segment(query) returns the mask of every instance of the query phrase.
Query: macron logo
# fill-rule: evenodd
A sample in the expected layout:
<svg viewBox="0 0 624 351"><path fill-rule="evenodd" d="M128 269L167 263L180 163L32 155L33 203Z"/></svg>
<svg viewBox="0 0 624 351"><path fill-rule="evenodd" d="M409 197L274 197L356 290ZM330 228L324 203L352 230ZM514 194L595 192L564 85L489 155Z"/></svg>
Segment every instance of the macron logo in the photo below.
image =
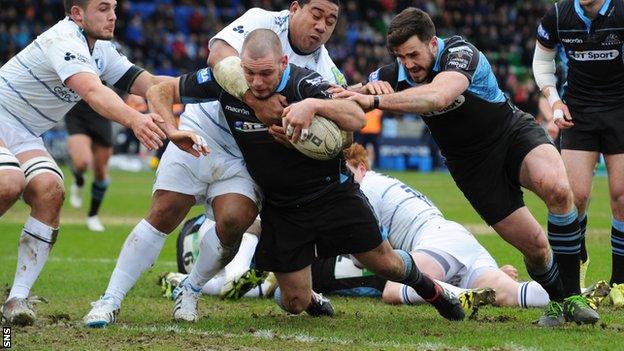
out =
<svg viewBox="0 0 624 351"><path fill-rule="evenodd" d="M225 109L233 113L239 114L247 116L249 116L251 112L243 108L234 107L226 104Z"/></svg>

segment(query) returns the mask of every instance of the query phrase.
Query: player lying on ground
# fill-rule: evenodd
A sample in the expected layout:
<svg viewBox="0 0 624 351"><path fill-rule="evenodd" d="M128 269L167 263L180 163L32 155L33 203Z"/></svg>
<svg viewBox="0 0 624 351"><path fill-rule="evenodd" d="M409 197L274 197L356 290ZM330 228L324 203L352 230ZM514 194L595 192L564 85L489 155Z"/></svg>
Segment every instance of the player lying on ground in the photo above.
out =
<svg viewBox="0 0 624 351"><path fill-rule="evenodd" d="M2 309L3 316L12 324L33 324L36 316L27 300L31 289L40 273L58 236L61 206L64 199L63 175L60 169L48 153L40 136L57 124L76 103L83 99L101 115L131 128L141 142L150 149L159 148L165 135L156 124L163 121L157 114L141 114L129 107L109 88L101 83L105 81L124 91L144 96L149 86L169 78L154 76L133 64L117 51L111 42L116 22L115 10L117 2L113 0L64 0L66 17L46 31L0 68L0 217L21 197L32 210L20 237L15 278L8 298ZM174 143L184 139L192 145L198 140L193 133L174 131L175 135L167 135ZM199 156L199 151L191 150L195 155Z"/></svg>
<svg viewBox="0 0 624 351"><path fill-rule="evenodd" d="M168 146L161 160L156 174L150 208L145 218L136 225L124 243L104 294L84 318L85 325L97 327L113 323L125 296L136 283L143 272L154 264L168 236L185 218L192 206L204 203L209 214L217 222L201 245L218 247L220 251L215 256L205 258L221 268L226 265L236 251L244 232L259 234L259 229L250 228L258 213L258 204L262 202L261 194L245 167L241 152L231 134L220 103L212 102L188 104L180 118L180 129L193 131L204 137L212 151L210 157L198 159L190 156L175 145ZM293 2L288 10L273 12L257 8L251 9L222 30L210 40L209 66L214 67L225 58L238 57L245 37L248 32L257 28L267 28L278 34L284 51L291 63L319 72L324 79L335 84L344 85L344 79L330 58L324 45L333 33L340 9L338 0L307 0ZM250 106L263 122L270 117L282 116L284 97L276 93L268 99L258 99L247 90L240 65L238 75L226 74L226 78L238 77L246 88L237 96ZM213 79L206 74L197 77L201 80ZM217 81L219 77L218 72L213 72ZM213 277L209 274L202 280ZM226 109L234 106L224 105Z"/></svg>
<svg viewBox="0 0 624 351"><path fill-rule="evenodd" d="M387 37L388 48L398 58L393 64L380 68L369 76L371 83L361 88L363 93L384 95L365 95L349 91L337 95L357 101L365 109L379 108L400 113L415 113L421 115L446 159L446 163L455 182L475 209L498 234L523 253L529 275L549 293L551 303L539 322L540 326L559 326L568 321L590 324L596 323L600 317L580 294L579 277L579 252L581 247L578 217L571 188L561 156L532 116L513 106L500 89L487 58L476 48L459 36L443 39L436 37L434 24L427 14L417 8L407 8L391 21ZM548 240L545 232L524 204L521 187L531 190L544 201L548 209Z"/></svg>
<svg viewBox="0 0 624 351"><path fill-rule="evenodd" d="M209 70L182 76L177 84L169 81L148 91L149 104L168 121L172 120L171 105L182 98L217 99L224 105L233 106L224 112L233 136L240 148L250 174L262 190L265 198L261 212L262 230L256 253L256 264L260 270L274 272L281 287L280 307L291 313L298 314L306 310L312 314L326 313L325 306L330 304L312 292L310 266L317 257L330 257L345 253L352 253L362 265L389 279L411 286L437 308L441 315L452 320L464 319L464 314L456 298L418 270L409 253L401 250L394 251L382 237L379 226L364 196L358 189L346 167L342 155L325 161L314 160L276 141L245 104L226 92L215 81L197 79L202 74L213 75ZM247 86L257 98L266 98L277 92L283 94L291 105L284 110L282 127L292 142L305 137L314 115L318 114L334 121L342 130L353 131L362 127L365 122L363 111L349 100L333 100L327 90L331 85L317 73L288 63L287 56L283 55L280 40L273 31L258 28L247 35L244 42L240 60ZM201 246L198 259L190 275L174 292L175 303L174 318L192 321L197 320L197 301L208 272L212 276L222 268L204 260L214 254L214 248Z"/></svg>

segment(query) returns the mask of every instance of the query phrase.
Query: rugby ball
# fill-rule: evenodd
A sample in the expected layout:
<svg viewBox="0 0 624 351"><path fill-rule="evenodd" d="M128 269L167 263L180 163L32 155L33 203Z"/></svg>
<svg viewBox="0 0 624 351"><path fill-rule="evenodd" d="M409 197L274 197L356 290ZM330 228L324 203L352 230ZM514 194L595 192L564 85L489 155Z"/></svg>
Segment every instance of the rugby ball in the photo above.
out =
<svg viewBox="0 0 624 351"><path fill-rule="evenodd" d="M314 116L309 129L308 139L303 140L301 139L295 143L290 142L298 151L311 158L318 160L328 160L336 157L342 149L343 145L343 137L347 134L341 131L335 123L327 118L316 115Z"/></svg>

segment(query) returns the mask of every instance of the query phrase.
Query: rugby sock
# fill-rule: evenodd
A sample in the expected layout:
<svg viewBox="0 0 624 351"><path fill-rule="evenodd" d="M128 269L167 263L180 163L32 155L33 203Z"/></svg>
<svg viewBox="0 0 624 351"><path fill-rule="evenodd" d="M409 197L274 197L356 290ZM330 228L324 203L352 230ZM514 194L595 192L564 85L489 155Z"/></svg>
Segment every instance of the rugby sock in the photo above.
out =
<svg viewBox="0 0 624 351"><path fill-rule="evenodd" d="M215 223L210 223L208 227L201 226L200 231L206 231L199 245L199 255L187 279L185 284L189 284L191 288L197 290L204 285L229 263L227 257L233 249L222 244L217 234Z"/></svg>
<svg viewBox="0 0 624 351"><path fill-rule="evenodd" d="M249 270L255 251L256 246L258 242L258 238L256 235L245 233L242 237L240 246L236 254L230 263L225 267L226 277L229 280L236 277L241 274Z"/></svg>
<svg viewBox="0 0 624 351"><path fill-rule="evenodd" d="M107 189L109 185L109 181L110 180L106 179L101 181L93 181L91 189L91 203L90 208L88 214L89 217L97 215Z"/></svg>
<svg viewBox="0 0 624 351"><path fill-rule="evenodd" d="M431 278L421 273L413 260L412 256L407 252L403 250L399 250L395 249L394 251L400 256L404 264L403 280L396 282L412 287L419 295L425 299L430 299L436 296L435 284Z"/></svg>
<svg viewBox="0 0 624 351"><path fill-rule="evenodd" d="M620 284L624 283L624 221L620 221L614 218L612 221L611 241L612 247L612 271L611 284L615 283Z"/></svg>
<svg viewBox="0 0 624 351"><path fill-rule="evenodd" d="M202 293L208 295L215 296L220 294L222 289L225 282L225 275L220 273L216 275L205 284L202 288Z"/></svg>
<svg viewBox="0 0 624 351"><path fill-rule="evenodd" d="M252 289L245 294L244 293L244 297L256 298L260 298L264 297L264 293L263 284L262 284Z"/></svg>
<svg viewBox="0 0 624 351"><path fill-rule="evenodd" d="M517 296L519 306L524 308L535 307L543 307L547 305L550 301L548 294L540 284L534 281L520 283Z"/></svg>
<svg viewBox="0 0 624 351"><path fill-rule="evenodd" d="M55 229L30 216L25 223L24 227L21 233L18 249L17 268L13 284L8 299L15 298L27 298L32 287L43 268L52 247L56 239L59 229Z"/></svg>
<svg viewBox="0 0 624 351"><path fill-rule="evenodd" d="M413 288L406 285L402 285L399 291L401 303L410 305L421 304L427 303ZM458 296L466 290L438 280L436 280L437 283L446 289L451 292L456 296Z"/></svg>
<svg viewBox="0 0 624 351"><path fill-rule="evenodd" d="M548 214L548 238L558 266L564 291L564 297L580 294L580 284L579 279L580 265L581 235L578 220L578 215L575 208L567 214L560 215L551 213Z"/></svg>
<svg viewBox="0 0 624 351"><path fill-rule="evenodd" d="M85 181L84 176L84 172L78 172L72 165L71 169L72 173L74 176L76 185L80 188L82 188L84 185Z"/></svg>
<svg viewBox="0 0 624 351"><path fill-rule="evenodd" d="M107 297L112 297L117 306L120 306L123 299L129 290L136 284L142 273L153 265L157 258L166 240L167 234L160 232L143 218L134 228L127 238L123 246L104 296Z"/></svg>
<svg viewBox="0 0 624 351"><path fill-rule="evenodd" d="M554 260L552 251L551 252L545 267L533 267L525 260L525 265L528 273L531 278L542 286L549 296L551 300L558 301L562 301L564 297L564 291L558 267Z"/></svg>
<svg viewBox="0 0 624 351"><path fill-rule="evenodd" d="M587 252L585 239L588 219L587 218L587 213L586 213L582 215L579 215L579 223L581 239L581 245L580 258L581 262L586 262L588 258L588 254Z"/></svg>

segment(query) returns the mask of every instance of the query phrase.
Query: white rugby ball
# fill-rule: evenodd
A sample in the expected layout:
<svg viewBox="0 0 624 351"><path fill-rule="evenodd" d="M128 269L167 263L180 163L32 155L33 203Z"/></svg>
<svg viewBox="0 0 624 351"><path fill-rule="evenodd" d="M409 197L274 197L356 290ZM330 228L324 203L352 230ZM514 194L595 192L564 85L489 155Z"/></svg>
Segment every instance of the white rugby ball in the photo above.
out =
<svg viewBox="0 0 624 351"><path fill-rule="evenodd" d="M342 149L343 143L343 136L347 134L342 132L334 122L324 117L314 116L309 129L308 138L291 144L299 151L310 158L318 160L328 160L336 157Z"/></svg>

